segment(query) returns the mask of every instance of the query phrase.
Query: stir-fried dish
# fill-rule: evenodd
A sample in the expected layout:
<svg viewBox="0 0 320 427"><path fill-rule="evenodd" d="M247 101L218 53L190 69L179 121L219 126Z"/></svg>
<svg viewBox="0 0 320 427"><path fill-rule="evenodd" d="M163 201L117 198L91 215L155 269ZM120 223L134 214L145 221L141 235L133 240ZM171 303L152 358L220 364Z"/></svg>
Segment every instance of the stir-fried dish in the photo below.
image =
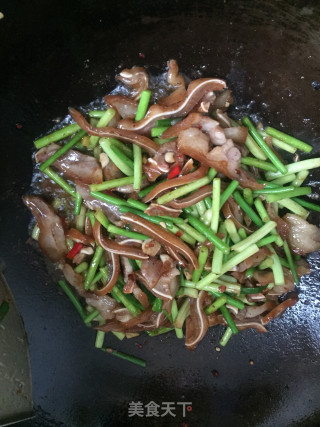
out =
<svg viewBox="0 0 320 427"><path fill-rule="evenodd" d="M96 347L103 348L105 333L111 332L121 339L145 332L151 336L173 331L178 338L185 338L187 349L194 349L206 334L209 327L219 324L227 326L219 343L224 347L232 335L249 328L266 333L266 325L299 300L294 286L302 275L310 273L308 263L301 257L320 248L320 229L306 221L310 210L320 211L320 207L310 200L311 187L303 185L311 169L320 167L320 158L299 159L298 152L311 153L311 146L276 129L254 124L247 116L236 122L226 113L233 100L231 90L227 89L225 81L215 78L201 78L187 83L175 60L169 60L166 81L159 79L152 85L147 71L139 66L123 70L117 78L123 86L113 93L104 97L104 108L87 110L84 114L73 108L68 109L74 122L35 141L36 172L33 184L34 195L26 195L23 200L37 221L31 233L42 251L62 272L66 279L59 282L87 324L97 330ZM283 151L295 156L288 165L282 159Z"/></svg>

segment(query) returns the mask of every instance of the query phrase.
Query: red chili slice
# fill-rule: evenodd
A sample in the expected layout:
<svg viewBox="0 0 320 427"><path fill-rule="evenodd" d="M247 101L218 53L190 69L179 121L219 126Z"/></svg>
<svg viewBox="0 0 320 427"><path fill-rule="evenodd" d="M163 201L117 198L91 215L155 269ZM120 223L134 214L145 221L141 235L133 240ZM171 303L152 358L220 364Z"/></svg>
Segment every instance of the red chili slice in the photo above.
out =
<svg viewBox="0 0 320 427"><path fill-rule="evenodd" d="M79 243L75 243L71 250L68 253L66 257L69 259L72 259L79 253L83 246L83 244Z"/></svg>
<svg viewBox="0 0 320 427"><path fill-rule="evenodd" d="M181 171L181 169L179 165L178 164L174 166L171 170L168 175L168 179L171 179L179 175Z"/></svg>

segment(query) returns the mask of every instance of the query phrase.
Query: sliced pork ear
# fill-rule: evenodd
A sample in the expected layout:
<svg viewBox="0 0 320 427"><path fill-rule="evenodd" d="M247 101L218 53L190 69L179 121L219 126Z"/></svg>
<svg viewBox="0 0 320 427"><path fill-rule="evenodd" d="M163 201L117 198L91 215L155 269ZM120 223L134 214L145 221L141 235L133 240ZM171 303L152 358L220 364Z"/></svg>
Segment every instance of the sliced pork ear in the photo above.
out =
<svg viewBox="0 0 320 427"><path fill-rule="evenodd" d="M80 274L76 273L72 267L68 264L65 264L63 268L63 273L66 279L77 291L79 295L86 299L86 304L87 304L97 309L102 317L105 319L111 319L115 316L114 311L118 305L114 299L106 295L102 296L98 296L91 292L85 291L83 287L84 277Z"/></svg>
<svg viewBox="0 0 320 427"><path fill-rule="evenodd" d="M120 220L120 213L117 206L110 204L95 198L90 195L90 190L89 186L79 181L76 184L76 190L81 196L86 207L92 210L96 210L101 209L111 222L115 223Z"/></svg>
<svg viewBox="0 0 320 427"><path fill-rule="evenodd" d="M143 260L148 259L148 256L144 254L141 250L129 245L121 244L109 238L104 237L101 230L101 224L97 221L96 221L93 228L93 234L96 241L105 251L114 255L113 262L117 264L119 272L120 274L120 262L118 257L115 257L115 255L123 255L130 259ZM116 277L115 281L118 279Z"/></svg>
<svg viewBox="0 0 320 427"><path fill-rule="evenodd" d="M124 322L124 326L127 331L134 327L135 326L141 325L149 320L153 314L151 307L149 307L136 317L132 319L127 322Z"/></svg>
<svg viewBox="0 0 320 427"><path fill-rule="evenodd" d="M173 301L171 300L169 300L162 303L162 310L165 310L170 316L172 313L172 305Z"/></svg>
<svg viewBox="0 0 320 427"><path fill-rule="evenodd" d="M268 298L272 298L275 299L284 293L295 290L294 289L294 279L292 274L290 270L286 268L283 268L285 281L285 285L283 286L275 286L270 290L268 292ZM296 268L296 271L299 278L304 275L306 274L310 274L310 269L306 261L305 260L301 260L300 259L299 264Z"/></svg>
<svg viewBox="0 0 320 427"><path fill-rule="evenodd" d="M216 94L215 93L211 91L210 93L209 91L193 110L194 112L205 113L205 114L209 113L210 108L211 106L214 102L216 98Z"/></svg>
<svg viewBox="0 0 320 427"><path fill-rule="evenodd" d="M133 288L133 294L135 297L143 306L145 308L149 307L150 304L149 303L148 298L145 292L144 293L135 281Z"/></svg>
<svg viewBox="0 0 320 427"><path fill-rule="evenodd" d="M295 305L299 300L297 295L292 295L292 296L281 303L279 304L264 316L261 320L262 325L266 325L267 324L283 313L286 309Z"/></svg>
<svg viewBox="0 0 320 427"><path fill-rule="evenodd" d="M181 171L181 175L183 176L189 173L193 170L194 166L195 166L194 163L193 159L190 158L184 165Z"/></svg>
<svg viewBox="0 0 320 427"><path fill-rule="evenodd" d="M227 139L232 139L234 143L243 145L245 142L248 135L248 129L247 127L239 126L240 127L235 127L225 128L224 131L225 135Z"/></svg>
<svg viewBox="0 0 320 427"><path fill-rule="evenodd" d="M297 264L296 270L298 275L298 277L302 277L304 275L310 274L311 272L311 270L308 262L304 259L300 259L296 264Z"/></svg>
<svg viewBox="0 0 320 427"><path fill-rule="evenodd" d="M195 128L190 128L180 132L178 139L178 149L183 153L199 161L204 165L212 167L228 177L239 181L241 186L249 188L254 190L263 188L264 186L256 181L256 180L240 167L241 155L239 149L234 146L233 142L229 140L221 146L217 146L211 150L209 144L209 137L200 130Z"/></svg>
<svg viewBox="0 0 320 427"><path fill-rule="evenodd" d="M290 270L284 267L283 268L285 282L284 286L275 286L268 292L268 296L278 296L282 294L290 291L294 289L294 279L292 274ZM274 277L272 271L255 271L253 277L258 282L260 286L265 286L270 283L274 282Z"/></svg>
<svg viewBox="0 0 320 427"><path fill-rule="evenodd" d="M86 299L86 304L96 308L104 319L112 319L114 316L114 310L118 305L114 299L106 295L102 296L98 296L91 292L84 290L83 285L84 281L84 277L80 274L75 272L73 268L69 264L65 264L63 268L63 273L68 283L72 285L76 290L80 296Z"/></svg>
<svg viewBox="0 0 320 427"><path fill-rule="evenodd" d="M163 216L180 217L178 216L182 213L182 209L177 209L171 208L167 206L155 204L156 203L151 203L145 211L148 215L154 216L165 215Z"/></svg>
<svg viewBox="0 0 320 427"><path fill-rule="evenodd" d="M222 128L228 128L232 127L232 123L231 120L226 113L218 109L214 112L214 117L219 123Z"/></svg>
<svg viewBox="0 0 320 427"><path fill-rule="evenodd" d="M125 85L131 89L132 89L131 96L135 101L140 99L141 92L148 89L149 77L147 72L144 68L140 67L134 67L130 69L125 69L121 71L119 75L117 76L117 80L121 81Z"/></svg>
<svg viewBox="0 0 320 427"><path fill-rule="evenodd" d="M174 261L169 256L165 256L164 261L151 257L147 260L142 262L140 271L137 276L140 281L156 296L165 301L173 300L179 286L177 278L180 274Z"/></svg>
<svg viewBox="0 0 320 427"><path fill-rule="evenodd" d="M97 309L102 317L105 319L112 319L116 316L115 315L114 311L118 306L117 302L111 297L107 295L102 296L98 296L94 294L93 294L88 297L86 297L86 303L91 306Z"/></svg>
<svg viewBox="0 0 320 427"><path fill-rule="evenodd" d="M179 69L177 61L173 59L172 59L168 61L167 66L168 64L167 83L171 85L178 88L179 87L185 87L185 80L183 76L179 73Z"/></svg>
<svg viewBox="0 0 320 427"><path fill-rule="evenodd" d="M225 324L225 322L223 316L221 314L217 314L217 312L214 312L207 316L208 322L209 327L214 326L218 324Z"/></svg>
<svg viewBox="0 0 320 427"><path fill-rule="evenodd" d="M178 276L180 276L180 271L174 267L169 270L163 274L161 276L157 284L153 289L153 293L158 297L164 300L170 300L172 301L175 295L178 290L179 286Z"/></svg>
<svg viewBox="0 0 320 427"><path fill-rule="evenodd" d="M94 292L95 292L95 294L99 296L103 296L111 292L114 286L115 286L121 272L120 265L119 255L115 253L110 253L110 255L112 266L111 275L109 270L108 274L108 281L100 288L96 288Z"/></svg>
<svg viewBox="0 0 320 427"><path fill-rule="evenodd" d="M183 76L179 72L179 68L176 60L173 59L167 62L168 67L167 80L168 84L176 88L171 94L164 98L158 99L158 104L161 105L168 106L184 101L187 95L187 92L185 88L185 80Z"/></svg>
<svg viewBox="0 0 320 427"><path fill-rule="evenodd" d="M62 172L65 177L74 181L79 180L87 184L100 183L103 181L102 168L94 157L87 155L75 150L69 150L68 152L57 159L53 164L53 166ZM36 161L43 162L47 160L52 155L61 147L55 144L53 147L48 146L40 149L36 154Z"/></svg>
<svg viewBox="0 0 320 427"><path fill-rule="evenodd" d="M90 295L90 293L84 290L83 285L84 281L84 277L80 274L75 272L73 268L68 264L63 265L63 272L64 276L68 283L72 285L77 291L79 295L85 297Z"/></svg>
<svg viewBox="0 0 320 427"><path fill-rule="evenodd" d="M65 155L61 157L53 163L53 166L60 170L66 178L70 179L74 181L78 179L87 184L101 183L103 180L102 169L94 157L90 156L84 154L74 150L70 150Z"/></svg>
<svg viewBox="0 0 320 427"><path fill-rule="evenodd" d="M124 332L137 332L149 330L152 330L161 326L168 326L170 325L163 313L157 313L152 311L150 306L140 314L140 315L125 322L120 322L116 320L112 320L102 325L95 327L95 329L104 331L105 332L113 331Z"/></svg>
<svg viewBox="0 0 320 427"><path fill-rule="evenodd" d="M160 243L153 239L146 239L142 244L142 252L150 256L156 256L159 252L161 250L161 246Z"/></svg>
<svg viewBox="0 0 320 427"><path fill-rule="evenodd" d="M143 164L143 171L144 173L147 177L149 182L153 182L162 175L167 173L169 172L169 168L167 165L165 170L163 170L159 164L152 158L148 158L146 162L146 163Z"/></svg>
<svg viewBox="0 0 320 427"><path fill-rule="evenodd" d="M246 317L247 311L247 306L245 309L238 311L237 315L232 315L233 318L236 325L239 330L256 329L260 333L267 332L266 328L261 324L261 316L257 314L260 311L250 313L248 317ZM276 303L274 302L269 302L266 308L261 306L261 310L263 313L272 308ZM222 316L223 323L227 326L226 320ZM255 316L252 315L255 314ZM257 307L259 306L254 306Z"/></svg>
<svg viewBox="0 0 320 427"><path fill-rule="evenodd" d="M251 329L255 329L260 333L266 333L267 331L266 329L260 322L256 321L250 321L245 320L241 321L236 321L235 323L238 329L241 330Z"/></svg>
<svg viewBox="0 0 320 427"><path fill-rule="evenodd" d="M158 105L168 107L184 101L187 93L185 88L181 87L179 87L176 89L170 94L167 97L159 98L157 102Z"/></svg>
<svg viewBox="0 0 320 427"><path fill-rule="evenodd" d="M144 171L147 176L149 181L153 182L160 176L168 173L173 165L178 165L181 169L185 160L185 156L178 152L176 146L176 141L170 141L161 145L158 150L154 157L148 158L146 163L143 166Z"/></svg>
<svg viewBox="0 0 320 427"><path fill-rule="evenodd" d="M179 260L179 254L183 255L187 261L195 267L193 268L199 268L199 264L197 259L194 253L189 246L184 243L181 239L174 235L169 232L160 226L152 223L132 213L128 213L121 216L121 220L125 223L130 224L133 230L144 234L156 240L163 245L166 249L170 248L170 255L177 255Z"/></svg>
<svg viewBox="0 0 320 427"><path fill-rule="evenodd" d="M278 224L277 225L276 229L280 236L283 240L287 240L288 237L290 232L290 226L283 218L279 217L275 210L274 205L271 203L266 203L266 209L269 216L271 220L276 222Z"/></svg>
<svg viewBox="0 0 320 427"><path fill-rule="evenodd" d="M117 192L125 194L129 194L129 197L133 197L134 194L139 193L137 192L141 190L135 190L133 184L127 184L129 185L125 185L119 186L113 189L113 191L117 191ZM147 179L143 179L140 188L142 189L150 185L148 180Z"/></svg>
<svg viewBox="0 0 320 427"><path fill-rule="evenodd" d="M138 332L157 329L161 326L170 327L170 323L164 313L153 312L147 320L142 323L136 324L138 325L130 327L130 332Z"/></svg>
<svg viewBox="0 0 320 427"><path fill-rule="evenodd" d="M91 236L84 234L83 234L78 230L74 228L71 228L67 231L66 236L66 237L74 241L75 242L81 243L87 246L89 245L94 246L94 240Z"/></svg>
<svg viewBox="0 0 320 427"><path fill-rule="evenodd" d="M231 273L232 276L237 279L237 280L240 284L244 284L246 281L246 277L245 272L243 272L235 271Z"/></svg>
<svg viewBox="0 0 320 427"><path fill-rule="evenodd" d="M92 226L90 218L86 216L85 223L85 235L87 235L91 237L93 236L93 233Z"/></svg>
<svg viewBox="0 0 320 427"><path fill-rule="evenodd" d="M162 138L166 138L177 137L181 131L189 129L190 127L199 128L206 133L209 137L211 142L215 145L222 145L226 142L226 138L225 134L223 130L220 126L218 122L210 118L199 113L190 113L187 118L181 121L170 127L162 134Z"/></svg>
<svg viewBox="0 0 320 427"><path fill-rule="evenodd" d="M204 301L206 297L206 291L201 291L196 299L190 297L190 316L186 320L186 345L189 350L194 350L205 335L209 326L207 317L204 312Z"/></svg>
<svg viewBox="0 0 320 427"><path fill-rule="evenodd" d="M128 278L125 280L125 284L123 288L123 292L126 294L131 294L133 291L135 283L135 278L134 274L130 274Z"/></svg>
<svg viewBox="0 0 320 427"><path fill-rule="evenodd" d="M247 319L252 319L265 313L272 310L277 304L275 301L270 301L270 300L265 302L265 303L261 305L251 306L246 306L245 308L245 312L244 317Z"/></svg>
<svg viewBox="0 0 320 427"><path fill-rule="evenodd" d="M29 208L33 216L36 218L40 231L38 239L38 243L41 250L54 262L63 261L68 252L65 240L65 234L61 218L54 212L53 208L37 196L25 196L23 199L24 204Z"/></svg>
<svg viewBox="0 0 320 427"><path fill-rule="evenodd" d="M237 229L244 228L247 234L251 234L253 231L248 227L244 224L245 216L242 210L233 197L229 197L222 207L223 214L227 220L227 218L229 218L233 221Z"/></svg>
<svg viewBox="0 0 320 427"><path fill-rule="evenodd" d="M62 147L60 145L55 143L52 143L38 150L35 154L35 161L38 163L43 163L57 151Z"/></svg>
<svg viewBox="0 0 320 427"><path fill-rule="evenodd" d="M246 260L239 264L238 269L239 272L243 272L247 270L249 268L258 266L265 258L272 255L272 252L266 247L262 247L260 250L253 255L247 258Z"/></svg>
<svg viewBox="0 0 320 427"><path fill-rule="evenodd" d="M202 164L197 170L186 175L168 180L164 182L160 183L154 188L144 197L143 202L149 202L156 197L161 193L172 188L181 186L189 183L197 179L204 177L207 173L208 167Z"/></svg>
<svg viewBox="0 0 320 427"><path fill-rule="evenodd" d="M144 280L144 284L147 284L148 289L151 290L156 286L161 275L162 271L162 264L161 260L154 257L151 257L147 260L142 262L141 265L141 274Z"/></svg>
<svg viewBox="0 0 320 427"><path fill-rule="evenodd" d="M288 213L282 218L290 227L288 238L288 242L292 251L297 254L304 255L309 253L314 252L320 249L320 229L316 226L310 223L304 219L297 215Z"/></svg>
<svg viewBox="0 0 320 427"><path fill-rule="evenodd" d="M110 180L119 178L123 176L125 176L124 175L118 167L111 160L106 153L102 152L99 156L99 160L102 167L103 175L104 180Z"/></svg>
<svg viewBox="0 0 320 427"><path fill-rule="evenodd" d="M213 112L215 110L219 109L224 112L233 104L234 100L233 96L232 95L232 91L228 89L226 89L218 93L216 98L210 109L209 113Z"/></svg>
<svg viewBox="0 0 320 427"><path fill-rule="evenodd" d="M116 110L123 119L128 118L135 118L138 106L138 102L127 97L128 96L116 95L107 95L104 99L107 105Z"/></svg>
<svg viewBox="0 0 320 427"><path fill-rule="evenodd" d="M115 319L108 321L105 324L97 326L93 329L99 330L105 332L111 332L109 331L118 332L125 332L124 323L121 322Z"/></svg>
<svg viewBox="0 0 320 427"><path fill-rule="evenodd" d="M169 202L169 205L173 208L177 210L181 210L187 207L191 206L204 199L208 196L212 194L212 185L207 185L196 191L190 195L180 199L174 199L173 201Z"/></svg>
<svg viewBox="0 0 320 427"><path fill-rule="evenodd" d="M129 276L132 275L133 271L132 265L131 265L127 257L121 255L120 258L121 265L123 274L123 276L125 283L127 283L129 279Z"/></svg>
<svg viewBox="0 0 320 427"><path fill-rule="evenodd" d="M132 319L133 317L129 311L125 308L118 308L114 310L115 318L118 321L122 322L126 322Z"/></svg>

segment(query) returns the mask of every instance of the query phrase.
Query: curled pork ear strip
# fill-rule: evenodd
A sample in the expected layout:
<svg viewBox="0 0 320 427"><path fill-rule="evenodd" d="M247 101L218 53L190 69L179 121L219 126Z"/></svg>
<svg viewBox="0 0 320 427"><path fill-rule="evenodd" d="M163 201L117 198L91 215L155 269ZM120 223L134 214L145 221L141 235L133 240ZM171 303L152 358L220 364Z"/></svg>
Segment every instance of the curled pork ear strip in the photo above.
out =
<svg viewBox="0 0 320 427"><path fill-rule="evenodd" d="M148 195L144 197L143 201L146 203L150 201L156 197L162 192L166 190L172 189L172 188L181 186L194 181L196 179L204 177L208 170L208 168L205 164L204 166L200 166L197 170L181 177L175 178L159 184L153 189L149 193Z"/></svg>
<svg viewBox="0 0 320 427"><path fill-rule="evenodd" d="M121 217L122 221L131 225L134 230L145 234L158 241L164 245L171 247L173 250L178 252L182 255L192 264L195 269L199 267L198 261L194 253L189 246L184 243L180 238L172 234L166 230L161 227L146 220L136 215L131 213L127 213Z"/></svg>
<svg viewBox="0 0 320 427"><path fill-rule="evenodd" d="M169 204L172 208L177 209L183 209L185 208L193 205L204 199L212 194L212 185L207 185L198 190L194 193L191 195L181 199L177 199L170 202Z"/></svg>
<svg viewBox="0 0 320 427"><path fill-rule="evenodd" d="M197 299L191 298L190 301L190 317L187 318L186 323L186 345L189 350L194 350L203 338L207 331L209 325L207 317L204 312L203 306L204 300L206 297L206 291L201 291Z"/></svg>
<svg viewBox="0 0 320 427"><path fill-rule="evenodd" d="M141 260L148 259L148 256L144 254L141 250L128 245L122 245L118 243L113 240L105 238L102 234L101 229L101 224L96 220L93 229L93 234L95 239L100 246L107 251L113 253L120 255L124 255L128 258Z"/></svg>
<svg viewBox="0 0 320 427"><path fill-rule="evenodd" d="M112 273L110 279L108 274L108 280L102 288L98 288L94 291L96 295L101 296L106 295L106 294L111 292L117 281L119 277L121 271L120 266L120 261L118 253L110 252L111 259L112 263Z"/></svg>
<svg viewBox="0 0 320 427"><path fill-rule="evenodd" d="M190 83L187 90L187 95L185 99L169 106L163 106L156 104L150 107L144 119L137 122L129 119L120 121L118 126L122 129L134 131L140 134L147 134L154 125L157 120L174 117L184 117L201 101L208 92L219 91L226 87L225 81L218 79L207 79L205 78L196 80Z"/></svg>
<svg viewBox="0 0 320 427"><path fill-rule="evenodd" d="M105 127L97 128L89 124L80 112L73 108L69 108L69 111L74 120L78 123L78 125L90 135L101 137L110 137L119 139L120 141L133 143L146 150L150 155L154 155L158 151L158 146L155 142L148 138L142 135L140 135L130 130L113 128L111 127Z"/></svg>
<svg viewBox="0 0 320 427"><path fill-rule="evenodd" d="M132 89L131 97L135 100L139 100L141 95L142 91L148 89L149 76L147 72L144 68L140 67L134 67L130 69L125 69L121 71L117 78L121 82L128 87Z"/></svg>

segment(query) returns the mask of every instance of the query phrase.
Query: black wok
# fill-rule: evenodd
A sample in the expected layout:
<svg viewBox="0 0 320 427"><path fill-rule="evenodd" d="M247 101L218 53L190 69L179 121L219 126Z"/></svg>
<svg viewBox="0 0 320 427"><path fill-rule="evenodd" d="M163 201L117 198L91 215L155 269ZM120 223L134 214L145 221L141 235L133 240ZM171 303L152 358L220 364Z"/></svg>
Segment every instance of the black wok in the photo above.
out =
<svg viewBox="0 0 320 427"><path fill-rule="evenodd" d="M167 59L176 58L182 70L192 78L199 75L226 78L236 97L236 115L246 111L313 144L319 157L320 59L320 11L317 1L187 1L140 1L94 2L85 0L27 1L2 0L0 8L5 18L0 20L1 48L1 188L1 255L7 264L6 275L24 319L29 337L36 418L23 426L124 426L128 425L217 426L261 426L320 425L320 349L319 256L310 256L313 274L301 282L300 302L269 326L269 333L260 335L253 330L236 335L222 352L215 351L222 329L213 328L195 352L189 352L173 334L152 338L145 336L121 342L112 336L108 337L109 345L147 359L148 366L145 370L94 350L94 332L83 325L67 299L61 295L53 278L48 272L43 257L27 243L30 215L22 205L21 196L27 192L32 173L32 141L54 125L53 119L65 116L68 105L79 106L104 95L115 86L114 76L122 66L145 65L151 73L163 72ZM128 418L128 406L131 401L147 404L152 400L160 405L165 401L175 402L177 417ZM185 419L176 402L192 402ZM312 219L317 225L320 219L313 215Z"/></svg>

